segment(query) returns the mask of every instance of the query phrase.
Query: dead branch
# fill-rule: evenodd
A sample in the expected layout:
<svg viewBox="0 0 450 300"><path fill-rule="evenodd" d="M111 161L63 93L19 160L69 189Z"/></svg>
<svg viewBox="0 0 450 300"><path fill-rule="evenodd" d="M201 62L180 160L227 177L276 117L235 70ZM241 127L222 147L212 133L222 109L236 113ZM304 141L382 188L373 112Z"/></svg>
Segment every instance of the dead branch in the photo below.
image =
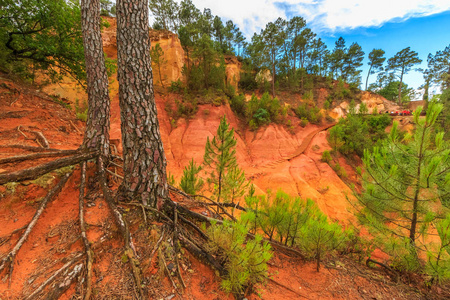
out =
<svg viewBox="0 0 450 300"><path fill-rule="evenodd" d="M21 126L19 125L17 128L18 132L22 134L25 138L27 140L31 139L30 138L29 139L27 135L24 134L26 133L23 133L20 129Z"/></svg>
<svg viewBox="0 0 450 300"><path fill-rule="evenodd" d="M78 253L75 257L65 264L52 275L45 281L30 295L26 298L24 299L28 300L35 299L44 289L47 286L54 281L57 277L64 272L83 257L83 253Z"/></svg>
<svg viewBox="0 0 450 300"><path fill-rule="evenodd" d="M60 299L61 296L66 292L83 269L83 263L80 263L75 266L65 277L46 297L48 299Z"/></svg>
<svg viewBox="0 0 450 300"><path fill-rule="evenodd" d="M4 164L8 163L19 162L27 160L40 159L40 158L57 157L63 156L72 155L80 153L80 151L78 150L60 150L58 151L48 152L36 153L25 155L21 155L0 159L0 164Z"/></svg>
<svg viewBox="0 0 450 300"><path fill-rule="evenodd" d="M93 258L92 251L90 247L89 241L86 234L86 226L84 216L84 193L86 181L86 162L82 162L81 167L81 179L79 199L79 215L81 234L84 244L87 257L87 261L86 266L87 270L86 277L86 292L84 298L85 300L89 300L91 295L92 289L92 274Z"/></svg>
<svg viewBox="0 0 450 300"><path fill-rule="evenodd" d="M269 281L289 291L303 298L308 299L312 299L294 290L289 287L286 286L271 278L268 278Z"/></svg>
<svg viewBox="0 0 450 300"><path fill-rule="evenodd" d="M395 281L398 281L399 275L394 269L389 266L377 261L370 258L369 257L366 261L366 266L369 267L370 267L370 263L372 263L378 265L382 267L388 271L392 274L394 275Z"/></svg>
<svg viewBox="0 0 450 300"><path fill-rule="evenodd" d="M22 227L15 230L8 235L0 237L0 246L1 246L5 243L15 234L25 229L29 225L26 225L22 226Z"/></svg>
<svg viewBox="0 0 450 300"><path fill-rule="evenodd" d="M158 250L161 243L164 237L165 233L165 231L163 230L160 236L160 237L155 245L152 250L147 263L146 263L142 269L144 270L149 266L150 266L154 256L157 250Z"/></svg>
<svg viewBox="0 0 450 300"><path fill-rule="evenodd" d="M36 140L42 147L47 149L49 148L49 144L47 140L43 134L42 132L38 131L33 131L32 133L35 135L36 139Z"/></svg>
<svg viewBox="0 0 450 300"><path fill-rule="evenodd" d="M79 133L81 133L81 132L70 119L69 121L70 125Z"/></svg>
<svg viewBox="0 0 450 300"><path fill-rule="evenodd" d="M0 185L10 182L18 182L35 179L45 174L57 169L68 166L76 164L94 158L98 156L98 152L87 152L68 157L55 160L38 166L10 173L0 174Z"/></svg>
<svg viewBox="0 0 450 300"><path fill-rule="evenodd" d="M99 155L98 160L98 165L100 176L100 181L102 188L104 197L113 216L116 224L124 239L125 245L125 252L131 265L134 277L135 283L140 295L141 299L144 299L143 291L141 287L141 271L139 267L139 262L135 247L127 224L122 215L117 208L111 195L111 193L107 184L105 166L104 167L103 157Z"/></svg>
<svg viewBox="0 0 450 300"><path fill-rule="evenodd" d="M105 169L106 171L107 172L112 175L117 177L118 178L122 180L125 178L107 169Z"/></svg>
<svg viewBox="0 0 450 300"><path fill-rule="evenodd" d="M36 212L28 226L26 230L16 245L7 256L3 258L2 262L0 266L0 272L6 267L9 262L10 267L9 284L11 283L11 279L14 265L14 259L20 249L25 242L32 230L36 224L39 218L45 209L48 202L54 198L62 189L72 174L72 172L64 175L59 182L47 195L43 200L39 208Z"/></svg>
<svg viewBox="0 0 450 300"><path fill-rule="evenodd" d="M226 271L221 265L213 256L196 245L188 238L180 234L179 239L183 247L185 248L198 259L203 262L208 264L218 271L221 276L222 276L226 275Z"/></svg>
<svg viewBox="0 0 450 300"><path fill-rule="evenodd" d="M178 288L173 280L164 257L164 254L159 250L159 256L161 259L163 263L165 272L166 273L174 288L177 292L179 295Z"/></svg>
<svg viewBox="0 0 450 300"><path fill-rule="evenodd" d="M205 239L205 240L209 240L209 237L196 225L192 222L183 217L184 216L179 215L180 220L187 224L199 233L201 237Z"/></svg>
<svg viewBox="0 0 450 300"><path fill-rule="evenodd" d="M186 286L182 277L180 270L178 257L179 253L178 234L178 230L177 226L178 220L178 215L177 210L175 205L174 207L174 220L173 225L174 229L173 238L173 242L175 253L175 260L177 271L177 275L180 282L184 290L185 287L186 289Z"/></svg>
<svg viewBox="0 0 450 300"><path fill-rule="evenodd" d="M51 148L45 149L41 147L39 147L24 145L13 144L11 145L0 145L0 148L11 148L20 149L32 152L52 151L61 151L61 149L57 149Z"/></svg>
<svg viewBox="0 0 450 300"><path fill-rule="evenodd" d="M193 197L200 197L209 201L220 208L231 220L236 221L236 220L232 215L227 212L225 208L222 204L211 199L203 195L193 195ZM234 208L234 205L233 206Z"/></svg>

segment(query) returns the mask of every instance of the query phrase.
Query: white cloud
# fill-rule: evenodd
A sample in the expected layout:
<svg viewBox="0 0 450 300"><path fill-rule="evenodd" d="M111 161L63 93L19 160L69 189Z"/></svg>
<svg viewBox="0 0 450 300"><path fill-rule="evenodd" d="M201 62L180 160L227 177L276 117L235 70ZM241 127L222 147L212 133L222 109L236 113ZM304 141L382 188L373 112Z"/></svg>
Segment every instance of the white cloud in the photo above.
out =
<svg viewBox="0 0 450 300"><path fill-rule="evenodd" d="M426 16L450 10L450 0L444 0L322 0L281 0L277 1L261 0L228 0L224 1L210 0L193 0L194 4L201 10L206 7L211 9L212 13L221 17L226 20L230 19L241 28L248 37L257 32L269 22L274 21L279 17L287 18L290 13L304 17L309 25L316 31L333 31L337 29L349 29L360 27L379 26L386 22L394 20L403 20L412 17Z"/></svg>

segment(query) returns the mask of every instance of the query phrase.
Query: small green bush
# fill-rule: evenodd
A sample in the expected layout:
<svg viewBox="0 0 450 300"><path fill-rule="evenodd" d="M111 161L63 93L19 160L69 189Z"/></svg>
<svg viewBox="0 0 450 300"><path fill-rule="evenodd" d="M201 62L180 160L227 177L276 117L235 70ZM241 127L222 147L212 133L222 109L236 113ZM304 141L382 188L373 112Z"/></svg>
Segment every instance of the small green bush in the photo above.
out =
<svg viewBox="0 0 450 300"><path fill-rule="evenodd" d="M322 153L321 161L322 160L324 162L329 163L332 159L330 151L326 150Z"/></svg>
<svg viewBox="0 0 450 300"><path fill-rule="evenodd" d="M218 258L225 267L227 273L222 280L221 286L227 292L232 293L240 298L243 296L246 291L251 291L256 284L264 282L268 276L268 268L267 263L272 256L270 244L263 242L261 236L257 235L255 239L251 240L247 240L247 230L245 226L238 222L234 222L224 221L222 226L214 223L207 229L207 234L210 239L206 246L207 250L216 254Z"/></svg>

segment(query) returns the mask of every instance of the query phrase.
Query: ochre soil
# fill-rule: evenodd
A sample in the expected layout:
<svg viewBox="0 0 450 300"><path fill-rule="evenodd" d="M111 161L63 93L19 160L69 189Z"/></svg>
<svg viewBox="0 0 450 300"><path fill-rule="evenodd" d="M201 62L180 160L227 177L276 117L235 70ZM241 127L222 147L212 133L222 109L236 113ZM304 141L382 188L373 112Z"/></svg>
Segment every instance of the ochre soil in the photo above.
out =
<svg viewBox="0 0 450 300"><path fill-rule="evenodd" d="M192 157L199 164L202 160L206 138L214 135L221 117L225 115L236 132L238 161L260 193L281 188L289 194L313 199L328 216L344 224L355 221L345 196L351 197L351 191L327 164L320 161L322 152L330 148L326 140L326 133L311 125L302 129L292 117L293 128L289 129L281 125L271 125L254 132L246 130L227 106L202 105L191 120L180 119L173 128L164 109L166 101L173 101L174 95L156 95L162 137L168 162L168 168L178 181L184 167ZM247 299L406 299L446 298L443 289L433 289L428 296L412 286L422 286L411 277L411 286L395 282L382 270L372 269L347 257L326 258L319 273L315 264L276 251L269 265L270 280L256 289ZM78 220L78 203L80 172L78 165L62 192L49 204L16 257L11 279L7 268L0 275L0 299L24 299L76 254L83 251ZM35 132L41 132L47 139L51 148L64 149L76 149L81 144L84 123L76 119L74 111L66 108L35 88L13 82L0 74L0 158L29 153L24 150L6 147L10 145L39 146L35 140ZM214 271L183 250L180 259L181 274L187 286L183 294L178 294L162 267L162 255L169 267L173 266L171 235L165 234L160 251L151 256L153 248L163 231L170 232L167 226L153 222L145 223L140 209L125 206L121 209L129 222L141 263L144 287L149 299L234 299L221 290L219 278ZM88 227L88 237L94 248L93 299L136 299L130 267L123 257L123 242L100 191L94 165L88 166L88 190L85 200L85 216ZM47 191L53 187L59 179L58 174L54 172L35 181L0 186L0 257L6 255L14 246L35 213ZM111 139L120 151L120 122L117 94L112 92ZM15 164L0 165L0 173L31 167L50 160L42 159ZM83 289L75 282L60 299L78 299ZM65 91L71 98L67 102L73 105L73 99L78 98L82 100L85 95L67 86ZM347 172L349 181L356 181L354 171L343 159L339 160ZM115 177L110 177L111 188L115 189L119 183ZM85 275L84 270L78 278L81 282Z"/></svg>

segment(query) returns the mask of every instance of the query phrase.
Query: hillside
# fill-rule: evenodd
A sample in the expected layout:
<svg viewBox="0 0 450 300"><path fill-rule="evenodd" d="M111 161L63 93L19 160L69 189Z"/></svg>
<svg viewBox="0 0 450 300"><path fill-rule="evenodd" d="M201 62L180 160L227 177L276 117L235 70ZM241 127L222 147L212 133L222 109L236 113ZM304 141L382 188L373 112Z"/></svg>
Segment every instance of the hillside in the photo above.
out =
<svg viewBox="0 0 450 300"><path fill-rule="evenodd" d="M339 158L340 165L344 167L348 176L344 182L329 165L321 161L323 151L331 149L326 139L326 130L331 124L300 126L300 121L294 115L288 115L291 126L272 123L253 131L232 111L229 105L200 104L197 112L188 119L182 118L175 120L167 113L166 104L174 102L181 95L165 92L156 78L156 100L159 122L169 171L178 182L186 165L192 159L198 163L202 163L206 139L215 134L220 118L224 115L235 130L238 163L255 186L258 194L282 189L290 195L313 200L326 215L344 225L355 221L348 199L353 200L347 183L357 181L354 169L344 158ZM67 185L57 197L50 203L17 256L11 273L1 271L0 299L25 299L40 287L54 272L70 263L71 273L68 268L58 276L58 281L43 289L51 292L49 298L59 298L55 294L71 274L81 279L64 290L60 299L77 299L85 293L81 285L84 269L80 254L83 250L78 223L78 197L80 181L80 171L77 165ZM51 148L73 150L81 144L85 125L75 114L83 112L87 95L68 78L61 83L47 86L41 90L0 74L0 159L29 152L26 146L41 147L43 135ZM410 277L410 286L397 282L381 269L371 269L346 256L324 261L322 272L316 272L314 264L277 248L269 264L270 281L259 287L249 299L425 299L430 296L414 287L420 285L421 278ZM122 204L120 208L129 222L142 264L144 289L151 299L233 299L221 290L219 278L211 268L199 261L186 251L179 257L182 275L187 286L182 294L173 282L174 256L170 228L155 221L143 226L141 210ZM89 168L86 219L88 226L88 236L94 248L93 299L138 299L118 232L99 187L94 168ZM49 189L55 185L60 174L55 172L34 181L0 186L0 232L0 256L13 248ZM167 62L164 73L163 85L181 79L181 67L184 62L184 54L177 37L171 33L151 32L153 42L159 42L165 50ZM111 141L121 155L120 117L117 82L113 75L110 79L111 101ZM107 55L115 59L114 19L103 35ZM390 109L388 102L372 94L362 94L361 98L369 108ZM48 160L44 158L37 161L0 164L0 173L26 168ZM235 80L240 68L235 59L228 59L228 78ZM111 165L110 187L115 190L120 182L114 174L120 174L120 169ZM348 103L344 101L333 110L334 117L345 115ZM204 207L195 202L182 203L202 213L206 211ZM303 100L280 94L280 100L294 104ZM445 298L444 291L437 289L430 292L431 298ZM161 252L153 253L154 245L160 242L163 246ZM170 194L175 201L185 201L176 194ZM328 91L322 89L322 98L326 98Z"/></svg>
<svg viewBox="0 0 450 300"><path fill-rule="evenodd" d="M170 171L179 176L183 167L191 157L200 161L203 154L205 137L215 132L220 116L225 114L238 133L238 158L246 173L261 190L282 188L291 193L314 199L330 216L344 222L350 218L344 195L350 190L328 166L320 161L320 152L329 148L325 139L325 133L316 126L297 128L294 134L286 131L283 126L271 125L256 132L240 129L238 120L227 106L215 107L205 104L191 121L179 120L177 128L172 130L163 109L159 115ZM260 298L265 299L361 299L424 298L410 288L391 282L385 272L372 270L343 257L325 264L326 269L317 274L314 264L277 251L270 263L269 272L272 279L263 287L258 287ZM77 225L79 172L78 167L64 191L50 204L23 248L19 251L9 287L8 279L0 282L0 299L23 299L39 286L49 275L64 264L68 257L74 257L83 247L77 237L79 230ZM44 93L27 86L23 86L7 79L2 74L0 108L3 112L1 120L1 158L28 152L7 145L21 145L38 146L32 132L42 132L52 148L65 149L76 149L81 142L84 124L76 119L73 110L69 110ZM105 203L100 194L90 194L86 211L86 220L89 225L88 236L94 244L101 243L95 251L94 276L96 299L133 299L130 289L130 275L122 265L120 244L108 232L112 223ZM1 187L0 222L5 225L0 228L0 251L3 253L15 245L22 227L29 222L46 190L55 183L54 177L49 176L42 180ZM210 268L203 265L189 254L182 257L184 279L187 285L186 292L178 299L232 299L220 291L218 278ZM158 262L154 260L150 267L145 269L144 275L150 287L152 298L171 299L175 294L168 278L158 271ZM139 220L138 211L129 216L134 229L138 250L144 260L150 255L146 240L153 237L155 232L144 233L135 222ZM118 138L118 111L117 98L113 98L113 114L113 139ZM28 167L38 162L2 165L2 172ZM73 299L77 293L83 293L73 284L61 299ZM317 132L303 153L296 157L296 151L301 150L303 141ZM157 100L159 109L166 98L158 96ZM95 186L95 182L90 181L90 185ZM259 299L254 295L249 299Z"/></svg>

